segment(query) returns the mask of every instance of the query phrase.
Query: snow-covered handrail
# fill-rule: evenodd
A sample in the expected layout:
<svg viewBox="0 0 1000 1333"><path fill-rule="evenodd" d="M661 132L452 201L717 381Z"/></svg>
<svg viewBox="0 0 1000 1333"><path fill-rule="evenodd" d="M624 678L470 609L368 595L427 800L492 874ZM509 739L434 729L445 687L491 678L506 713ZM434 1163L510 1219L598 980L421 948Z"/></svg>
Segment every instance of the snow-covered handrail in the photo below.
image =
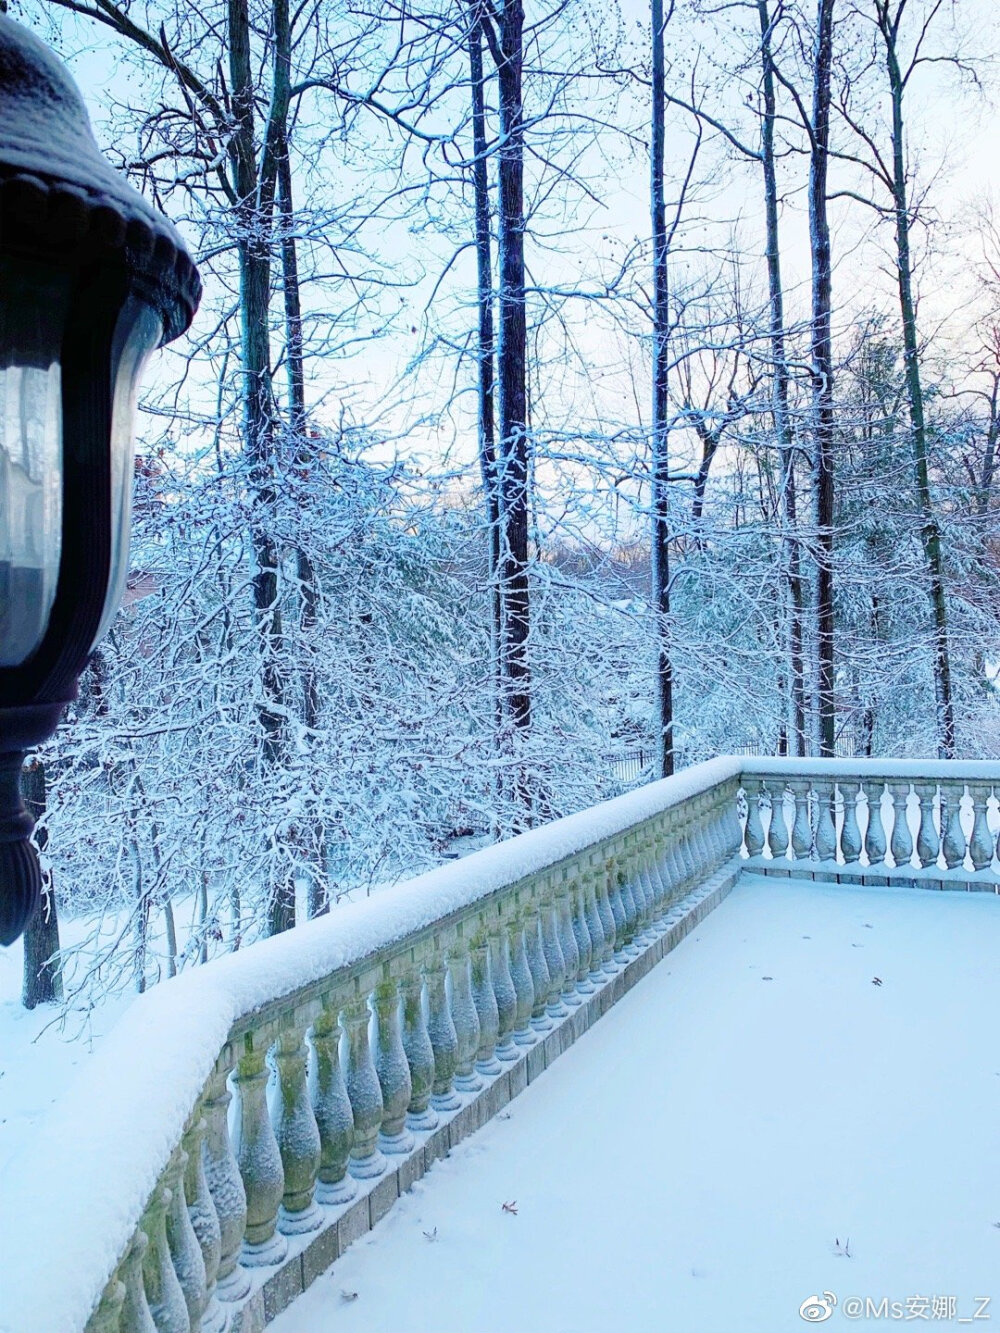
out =
<svg viewBox="0 0 1000 1333"><path fill-rule="evenodd" d="M289 932L185 973L137 999L0 1184L0 1332L9 1333L236 1333L270 1317L262 1278L303 1253L303 1235L324 1236L358 1184L385 1171L385 1154L403 1156L468 1094L533 1045L568 1008L616 998L613 979L629 959L655 961L655 940L662 941L673 902L738 856L741 834L735 808L743 760L719 759L474 854ZM268 1052L277 1070L277 1095L267 1107ZM374 1049L369 1034L369 1005L374 1018Z"/></svg>
<svg viewBox="0 0 1000 1333"><path fill-rule="evenodd" d="M743 787L747 808L743 848L749 867L759 871L885 884L891 883L1000 892L1000 857L995 829L1000 822L1000 765L986 761L894 761L874 759L812 760L754 759L744 761Z"/></svg>

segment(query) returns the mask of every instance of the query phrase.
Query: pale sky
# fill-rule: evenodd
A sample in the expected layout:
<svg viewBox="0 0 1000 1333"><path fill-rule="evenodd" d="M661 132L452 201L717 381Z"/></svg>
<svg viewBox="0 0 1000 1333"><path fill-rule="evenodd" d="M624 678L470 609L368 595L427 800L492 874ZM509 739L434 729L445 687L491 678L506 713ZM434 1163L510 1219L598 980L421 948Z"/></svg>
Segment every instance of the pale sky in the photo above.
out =
<svg viewBox="0 0 1000 1333"><path fill-rule="evenodd" d="M980 60L981 94L963 85L950 66L929 65L916 75L909 93L910 155L922 183L932 185L926 202L936 220L932 259L921 271L922 312L936 323L962 310L968 300L968 267L961 257L975 254L976 242L967 233L977 203L1000 192L996 122L996 81L990 61ZM591 285L636 239L648 236L647 168L640 147L629 157L619 142L607 159L591 150L581 161L584 173L599 181L598 198L578 206L566 237L528 250L535 277L545 285ZM315 386L330 393L329 411L347 401L357 415L382 396L431 331L421 315L432 277L454 245L398 228L386 230L377 243L387 267L417 251L429 277L403 299L397 331L369 345L354 359L332 361ZM759 168L707 139L699 173L708 171L691 212L706 219L684 229L672 274L678 287L704 263L684 252L702 243L722 245L733 230L744 250L759 259L763 250ZM549 424L558 430L595 408L646 414L646 388L634 386L620 364L626 339L616 346L599 311L580 306L572 316L575 343L590 371L585 375L556 366L545 371ZM836 269L834 298L841 325L858 306L892 308L894 292L884 261L892 238L886 225L875 229L871 212L841 199L831 204ZM109 96L127 92L113 39L103 30L49 9L49 15L63 20L61 38L92 114L99 139L106 139ZM803 200L807 169L803 158L783 166L782 258L791 319L805 310L808 297L808 239ZM713 82L712 60L731 60L739 45L730 27L731 9L697 27L688 21L668 32L668 51L677 73L691 71L693 42L700 39L699 85ZM955 0L952 8L977 58L998 49L998 0ZM756 79L752 70L745 84L730 76L706 101L711 110L754 143L752 117L744 115L743 98ZM471 417L461 410L434 431L422 426L411 439L432 456L450 443L458 426L459 456L471 460ZM454 269L439 298L467 328L472 326L473 266L471 251ZM690 118L679 109L670 109L667 141L675 173L681 173L690 144ZM647 39L648 9L640 0L622 0L624 29L639 53ZM439 402L447 381L439 362L421 381L422 403L431 409ZM641 95L624 98L621 114L644 135ZM831 183L858 188L858 173L841 171ZM949 49L947 25L943 24L937 50ZM394 409L391 418L405 431L405 411ZM547 231L559 227L549 212ZM593 0L580 0L582 13Z"/></svg>

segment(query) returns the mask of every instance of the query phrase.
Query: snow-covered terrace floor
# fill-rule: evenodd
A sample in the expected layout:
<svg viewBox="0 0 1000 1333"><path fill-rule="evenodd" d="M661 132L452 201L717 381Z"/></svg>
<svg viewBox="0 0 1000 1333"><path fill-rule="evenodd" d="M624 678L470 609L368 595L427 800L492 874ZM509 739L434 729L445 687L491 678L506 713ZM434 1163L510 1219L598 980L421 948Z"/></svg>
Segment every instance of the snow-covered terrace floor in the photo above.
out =
<svg viewBox="0 0 1000 1333"><path fill-rule="evenodd" d="M808 1327L798 1311L805 1298L829 1291L838 1301L824 1328L912 1326L985 1328L1000 1312L1000 898L989 895L836 886L744 877L727 900L507 1109L433 1170L270 1327L278 1333L584 1333L626 1330L630 1333L776 1333ZM901 1303L897 1317L851 1319L851 1297Z"/></svg>

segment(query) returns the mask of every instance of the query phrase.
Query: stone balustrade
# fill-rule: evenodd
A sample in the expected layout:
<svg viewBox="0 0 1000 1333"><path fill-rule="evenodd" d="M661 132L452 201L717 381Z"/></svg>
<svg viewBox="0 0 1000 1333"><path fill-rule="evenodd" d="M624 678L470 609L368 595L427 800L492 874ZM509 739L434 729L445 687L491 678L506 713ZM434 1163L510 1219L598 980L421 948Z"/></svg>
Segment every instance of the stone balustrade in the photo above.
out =
<svg viewBox="0 0 1000 1333"><path fill-rule="evenodd" d="M1000 772L994 763L892 762L870 760L787 761L745 760L740 801L744 825L743 852L747 868L758 872L871 884L890 884L1000 892Z"/></svg>
<svg viewBox="0 0 1000 1333"><path fill-rule="evenodd" d="M253 1333L278 1313L457 1141L484 1123L579 1036L729 890L740 869L739 760L706 765L478 854L388 892L401 907L395 915L378 897L191 972L134 1002L157 1008L149 1032L150 1067L106 1069L113 1056L105 1046L93 1059L105 1073L90 1071L92 1087L105 1076L122 1147L131 1096L136 1136L147 1118L157 1166L151 1187L139 1194L122 1168L117 1189L133 1193L115 1210L94 1199L95 1219L108 1218L103 1246L90 1245L67 1223L61 1232L92 1265L100 1252L110 1257L103 1272L88 1271L68 1293L38 1291L33 1331L83 1329L96 1333ZM155 1042L175 1000L180 1025L234 978L240 981L236 1011L189 1104L175 1087L162 1088L171 1113L153 1125L148 1080L170 1076L156 1071ZM347 935L368 913L385 921L356 947L336 941L339 921ZM16 1309L30 1308L29 1272L5 1272L0 1257L0 1281L10 1280ZM467 900L448 911L440 884L461 885L450 897ZM344 958L338 966L323 966L324 953ZM273 966L274 992L260 997ZM40 1201L46 1214L60 1206L55 1198ZM183 1032L172 1035L181 1060ZM204 1043L195 1021L190 1042ZM104 1148L113 1167L116 1144Z"/></svg>
<svg viewBox="0 0 1000 1333"><path fill-rule="evenodd" d="M464 859L165 983L138 999L87 1066L81 1083L40 1132L33 1159L19 1163L20 1178L0 1189L0 1333L256 1333L388 1210L429 1167L539 1075L727 893L742 871L838 881L1000 891L1000 768L987 763L719 759ZM3 1217L3 1190L13 1199L37 1198L37 1217Z"/></svg>

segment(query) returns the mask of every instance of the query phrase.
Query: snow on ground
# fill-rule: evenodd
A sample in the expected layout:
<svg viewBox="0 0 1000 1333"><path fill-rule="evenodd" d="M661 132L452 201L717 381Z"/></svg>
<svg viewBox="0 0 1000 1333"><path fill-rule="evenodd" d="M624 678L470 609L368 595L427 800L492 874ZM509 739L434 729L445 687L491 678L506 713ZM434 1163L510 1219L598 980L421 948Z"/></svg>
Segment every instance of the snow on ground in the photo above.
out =
<svg viewBox="0 0 1000 1333"><path fill-rule="evenodd" d="M798 1313L806 1298L818 1296L833 1309L824 1328L857 1326L857 1300L900 1302L898 1318L943 1328L1000 1311L1000 904L995 896L783 882L746 877L725 903L498 1118L435 1167L380 1223L271 1326L274 1333L316 1333L335 1324L339 1333L661 1333L784 1333L810 1326ZM993 1298L984 1312L975 1298Z"/></svg>
<svg viewBox="0 0 1000 1333"><path fill-rule="evenodd" d="M0 948L0 1172L27 1141L32 1128L66 1090L81 1067L133 997L132 993L110 997L86 1015L71 1014L62 1022L60 1005L43 1005L30 1012L23 1008L20 1001L23 966L23 948L20 940L8 948ZM75 942L88 928L86 921L61 922L62 938L67 945Z"/></svg>

